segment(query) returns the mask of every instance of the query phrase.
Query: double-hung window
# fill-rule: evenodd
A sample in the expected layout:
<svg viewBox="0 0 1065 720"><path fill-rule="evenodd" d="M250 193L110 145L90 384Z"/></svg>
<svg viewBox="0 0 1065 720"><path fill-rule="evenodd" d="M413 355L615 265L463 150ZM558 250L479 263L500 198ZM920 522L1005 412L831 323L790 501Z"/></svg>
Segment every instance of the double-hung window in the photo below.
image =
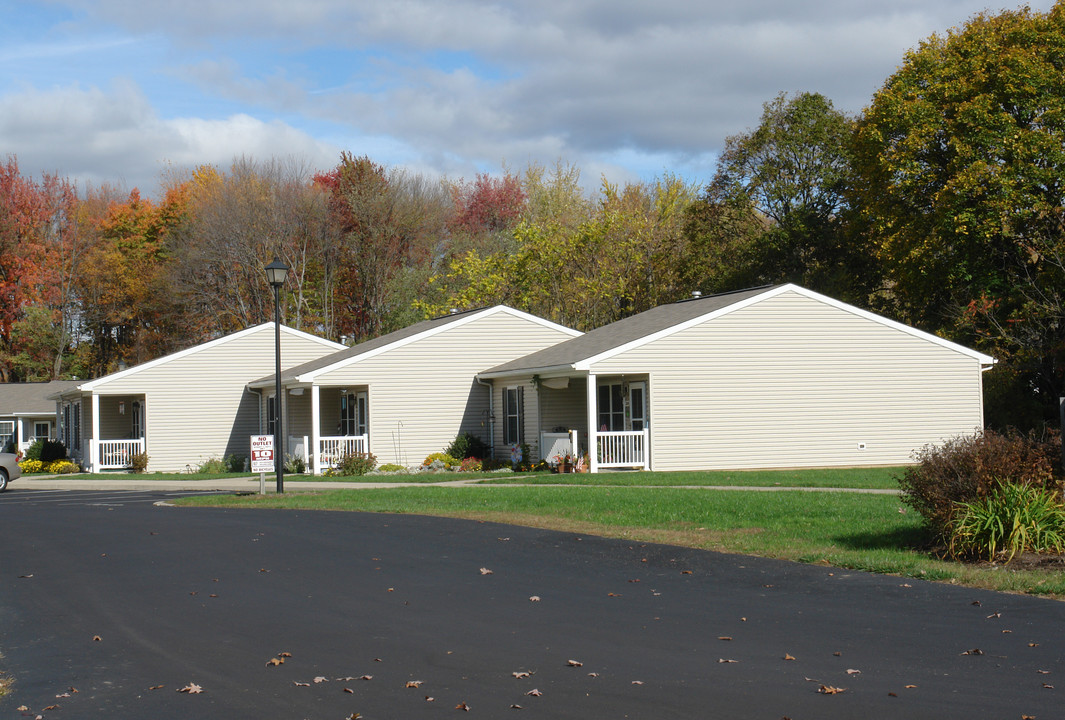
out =
<svg viewBox="0 0 1065 720"><path fill-rule="evenodd" d="M523 387L506 387L503 391L503 440L505 445L517 445L523 442Z"/></svg>

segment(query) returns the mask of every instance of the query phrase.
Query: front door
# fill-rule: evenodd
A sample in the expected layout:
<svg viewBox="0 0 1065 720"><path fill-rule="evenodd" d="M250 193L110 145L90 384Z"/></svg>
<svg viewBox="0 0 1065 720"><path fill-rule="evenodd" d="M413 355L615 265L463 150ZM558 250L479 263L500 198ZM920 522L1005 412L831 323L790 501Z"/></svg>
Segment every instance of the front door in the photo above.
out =
<svg viewBox="0 0 1065 720"><path fill-rule="evenodd" d="M636 431L644 430L647 426L646 385L644 382L634 382L629 384L629 400L631 424L631 430Z"/></svg>

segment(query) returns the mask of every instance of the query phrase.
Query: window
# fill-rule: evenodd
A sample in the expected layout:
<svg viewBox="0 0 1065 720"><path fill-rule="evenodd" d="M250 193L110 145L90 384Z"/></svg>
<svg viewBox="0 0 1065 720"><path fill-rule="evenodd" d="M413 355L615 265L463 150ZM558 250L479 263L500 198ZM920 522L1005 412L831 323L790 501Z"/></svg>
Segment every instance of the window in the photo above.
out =
<svg viewBox="0 0 1065 720"><path fill-rule="evenodd" d="M271 435L276 435L277 427L276 396L271 396L267 398L266 409L266 434Z"/></svg>
<svg viewBox="0 0 1065 720"><path fill-rule="evenodd" d="M72 449L76 450L80 450L81 430L81 422L80 413L81 407L80 403L75 403L73 407L72 442Z"/></svg>
<svg viewBox="0 0 1065 720"><path fill-rule="evenodd" d="M503 431L503 442L507 445L515 445L523 443L523 387L506 387L503 392L503 414L504 418Z"/></svg>
<svg viewBox="0 0 1065 720"><path fill-rule="evenodd" d="M68 403L63 406L62 423L62 438L64 446L71 449L71 407Z"/></svg>
<svg viewBox="0 0 1065 720"><path fill-rule="evenodd" d="M624 431L624 416L623 393L621 384L609 384L598 386L598 418L599 430L614 431Z"/></svg>
<svg viewBox="0 0 1065 720"><path fill-rule="evenodd" d="M34 422L34 436L35 440L39 440L46 441L51 439L51 424L47 421L43 422Z"/></svg>
<svg viewBox="0 0 1065 720"><path fill-rule="evenodd" d="M345 394L341 396L341 410L340 433L346 436L359 436L367 434L367 392Z"/></svg>
<svg viewBox="0 0 1065 720"><path fill-rule="evenodd" d="M139 401L134 401L131 406L132 424L132 429L131 434L133 439L145 438L144 411L143 404Z"/></svg>
<svg viewBox="0 0 1065 720"><path fill-rule="evenodd" d="M6 449L7 445L13 441L15 424L14 421L0 421L0 449Z"/></svg>

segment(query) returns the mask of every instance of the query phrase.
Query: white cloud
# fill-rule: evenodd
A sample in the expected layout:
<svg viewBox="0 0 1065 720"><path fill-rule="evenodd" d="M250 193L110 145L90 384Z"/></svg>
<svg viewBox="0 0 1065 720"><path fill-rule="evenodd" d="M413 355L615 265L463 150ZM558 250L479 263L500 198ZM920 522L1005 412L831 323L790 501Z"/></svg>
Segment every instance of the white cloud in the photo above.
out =
<svg viewBox="0 0 1065 720"><path fill-rule="evenodd" d="M32 175L55 172L85 183L118 183L152 192L157 188L162 172L169 168L193 167L205 163L227 167L235 156L246 155L262 158L289 156L301 157L317 168L329 168L336 164L341 150L279 121L264 122L240 113L217 121L194 118L160 119L140 91L129 83L121 83L109 89L70 87L47 91L31 91L0 96L0 148L9 148L17 156L22 172Z"/></svg>

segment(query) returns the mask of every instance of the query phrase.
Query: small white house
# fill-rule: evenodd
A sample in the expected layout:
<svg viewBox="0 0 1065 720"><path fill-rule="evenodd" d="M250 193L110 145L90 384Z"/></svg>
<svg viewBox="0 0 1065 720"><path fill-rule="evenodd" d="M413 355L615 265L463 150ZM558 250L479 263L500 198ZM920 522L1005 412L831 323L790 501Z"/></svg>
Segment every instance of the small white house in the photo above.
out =
<svg viewBox="0 0 1065 720"><path fill-rule="evenodd" d="M489 384L477 382L477 372L581 335L577 331L503 305L451 314L422 322L281 372L283 430L288 439L286 452L306 457L310 469L319 474L344 453L373 453L380 464L418 465L431 453L443 451L460 433L469 432L489 443L499 413L492 403ZM250 383L249 388L263 395L264 432L271 433L276 379L272 374Z"/></svg>
<svg viewBox="0 0 1065 720"><path fill-rule="evenodd" d="M91 472L129 468L131 455L144 452L149 456L149 471L177 472L192 468L207 459L250 454L250 436L259 432L259 396L246 388L248 382L275 368L275 328L272 322L256 326L93 380L80 382L52 396L61 404L60 436L71 455ZM335 352L344 345L283 326L280 331L282 367L297 365Z"/></svg>
<svg viewBox="0 0 1065 720"><path fill-rule="evenodd" d="M0 450L11 446L15 451L24 452L37 440L55 440L57 425L57 402L50 398L53 394L77 385L79 381L51 381L47 382L0 383Z"/></svg>
<svg viewBox="0 0 1065 720"><path fill-rule="evenodd" d="M790 284L686 300L660 306L478 374L479 379L493 383L493 401L499 418L493 440L498 452L526 442L547 460L552 447L569 447L564 437L576 430L582 454L590 449L590 469L636 467L658 470L897 465L911 462L914 449L983 428L982 373L994 365L992 357L795 285Z"/></svg>

